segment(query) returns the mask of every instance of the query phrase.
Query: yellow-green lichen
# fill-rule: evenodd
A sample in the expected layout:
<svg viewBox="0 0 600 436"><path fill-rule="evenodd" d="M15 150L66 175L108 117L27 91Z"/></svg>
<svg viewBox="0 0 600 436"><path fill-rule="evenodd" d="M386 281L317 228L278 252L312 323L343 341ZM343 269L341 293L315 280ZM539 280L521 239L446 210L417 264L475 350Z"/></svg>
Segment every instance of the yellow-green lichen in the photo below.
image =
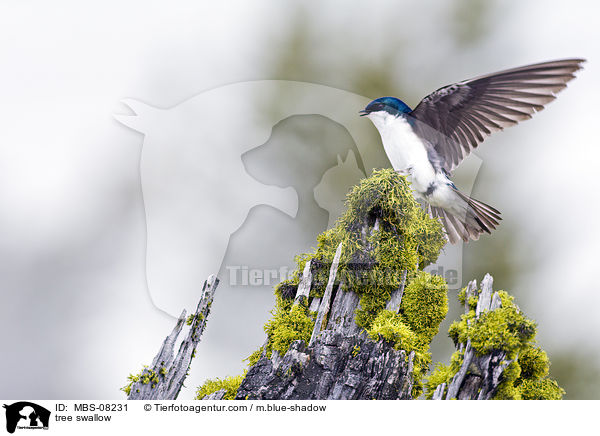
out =
<svg viewBox="0 0 600 436"><path fill-rule="evenodd" d="M504 370L502 376L503 382L499 386L493 398L497 400L518 400L522 399L520 390L515 385L515 381L519 379L521 374L521 369L516 361L512 361Z"/></svg>
<svg viewBox="0 0 600 436"><path fill-rule="evenodd" d="M469 311L451 325L448 332L455 344L466 345L469 340L476 355L484 355L494 351L501 351L505 353L506 365L501 377L501 382L493 399L546 399L550 400L561 399L564 392L548 375L550 363L547 354L535 344L536 326L535 322L526 318L515 304L513 297L503 291L498 291L502 306L492 311L484 311L477 319L475 311L478 301L478 295L469 297L468 302ZM438 385L451 379L458 371L462 363L462 352L456 352L453 356L451 366L438 366L428 378L426 397L430 398ZM466 300L466 293L464 289L458 295L462 305Z"/></svg>
<svg viewBox="0 0 600 436"><path fill-rule="evenodd" d="M555 380L546 377L541 379L533 380L524 380L520 387L521 399L526 400L561 400L565 392L558 384Z"/></svg>
<svg viewBox="0 0 600 436"><path fill-rule="evenodd" d="M465 344L469 338L472 346L478 355L486 354L493 350L504 350L507 354L507 358L514 359L521 348L535 337L536 324L524 316L513 302L513 298L504 291L497 291L503 305L496 310L483 312L477 319L475 310L471 309L467 314L463 314L460 321L456 321L450 326L449 335L456 344L461 343Z"/></svg>
<svg viewBox="0 0 600 436"><path fill-rule="evenodd" d="M248 366L250 367L256 364L260 359L263 353L264 348L262 347L261 347L255 351L249 356L245 359L244 360L248 362Z"/></svg>
<svg viewBox="0 0 600 436"><path fill-rule="evenodd" d="M322 297L328 279L330 266L338 246L342 242L343 248L335 282L342 285L342 289L351 290L361 296L359 309L356 314L356 322L360 327L368 328L378 314L385 306L391 295L402 283L404 270L409 272L409 282L416 272L436 260L445 242L445 238L441 224L427 215L414 199L410 186L403 176L390 169L373 171L373 176L363 180L348 193L346 204L347 208L334 227L317 236L317 247L313 253L303 254L296 257L297 267L291 278L276 287L276 295L280 296L296 289L307 261L312 260L312 285L310 297ZM379 229L373 228L377 220Z"/></svg>
<svg viewBox="0 0 600 436"><path fill-rule="evenodd" d="M467 288L466 287L461 289L458 293L458 299L461 305L465 305L466 302L468 307L468 308L472 310L475 310L477 305L478 297L475 295L471 295L468 300L468 303L466 297L466 292Z"/></svg>
<svg viewBox="0 0 600 436"><path fill-rule="evenodd" d="M141 372L137 374L129 374L127 378L128 384L119 389L123 391L129 396L131 392L132 387L134 383L139 382L145 385L150 383L152 388L155 388L159 381L159 374L165 377L161 369L159 373L153 370L148 368L145 364Z"/></svg>
<svg viewBox="0 0 600 436"><path fill-rule="evenodd" d="M477 306L478 298L475 296L471 296L468 300L468 305L469 309L474 310L475 310Z"/></svg>
<svg viewBox="0 0 600 436"><path fill-rule="evenodd" d="M419 271L416 276L405 288L400 309L400 311L406 323L417 336L421 345L428 345L438 332L440 324L446 316L448 310L447 285L445 281L442 277Z"/></svg>
<svg viewBox="0 0 600 436"><path fill-rule="evenodd" d="M141 374L129 374L127 378L127 379L129 383L121 388L119 389L125 392L128 397L130 395L133 384L139 381L140 375Z"/></svg>
<svg viewBox="0 0 600 436"><path fill-rule="evenodd" d="M222 389L225 389L225 394L222 399L225 400L233 400L235 397L238 389L245 375L245 374L233 377L228 377L223 379L217 378L208 380L201 386L197 390L195 400L201 400L207 396Z"/></svg>
<svg viewBox="0 0 600 436"><path fill-rule="evenodd" d="M521 369L521 376L526 379L539 379L547 376L549 372L549 367L550 363L546 352L536 345L530 345L520 352L518 358L518 363Z"/></svg>
<svg viewBox="0 0 600 436"><path fill-rule="evenodd" d="M368 330L369 336L375 341L382 339L393 344L395 349L402 349L408 352L414 350L417 346L419 341L417 335L404 323L401 315L388 310L381 310Z"/></svg>
<svg viewBox="0 0 600 436"><path fill-rule="evenodd" d="M391 343L395 349L406 351L407 355L414 351L413 366L413 389L411 393L415 398L422 394L423 387L421 382L431 362L431 355L429 352L429 342L425 341L423 336L416 333L407 325L402 315L388 310L381 310L367 331L371 339L375 341L382 340Z"/></svg>
<svg viewBox="0 0 600 436"><path fill-rule="evenodd" d="M458 292L457 297L458 300L461 305L464 305L466 300L466 292L467 288L465 287Z"/></svg>
<svg viewBox="0 0 600 436"><path fill-rule="evenodd" d="M186 324L189 326L190 326L195 322L193 321L197 321L197 323L203 320L204 318L202 314L200 312L198 315L194 314L189 315L186 320Z"/></svg>
<svg viewBox="0 0 600 436"><path fill-rule="evenodd" d="M415 395L422 389L419 380L425 373L430 362L429 345L447 311L447 287L443 279L423 272L423 268L436 260L446 241L441 224L428 216L414 199L410 186L404 177L389 169L373 171L372 176L361 181L347 196L346 210L333 227L319 235L314 252L296 256L296 268L291 277L275 287L276 305L273 318L264 326L268 336L266 357L275 349L283 356L293 340L302 339L308 343L314 323L314 314L308 313L304 306L291 306L307 262L311 262L312 285L309 298L322 297L329 277L330 268L339 243L343 246L336 277L335 288L340 287L341 292L351 291L360 295L360 302L355 314L356 325L365 329L373 340L387 340L396 348L414 352ZM399 314L384 310L392 293L405 284L404 295ZM249 359L250 364L256 363L263 351L258 349Z"/></svg>
<svg viewBox="0 0 600 436"><path fill-rule="evenodd" d="M414 385L412 395L417 398L421 393L422 389L421 380L424 376L431 362L429 346L432 339L438 331L439 325L446 315L448 307L447 296L447 285L441 277L431 275L420 270L416 276L406 288L399 313L381 309L367 330L372 340L384 340L393 344L394 348L404 350L408 353L414 352L413 369L413 377Z"/></svg>
<svg viewBox="0 0 600 436"><path fill-rule="evenodd" d="M281 356L285 355L291 343L296 340L303 340L308 344L314 325L314 320L308 315L308 309L304 306L299 304L293 305L289 310L283 300L278 297L278 303L273 318L263 327L268 337L267 355L270 356L272 350L276 350Z"/></svg>
<svg viewBox="0 0 600 436"><path fill-rule="evenodd" d="M446 392L449 384L454 376L460 368L464 357L464 352L460 351L455 351L451 357L451 363L448 365L437 362L434 369L429 375L425 383L425 399L431 399L438 385L442 383L446 383L445 392Z"/></svg>
<svg viewBox="0 0 600 436"><path fill-rule="evenodd" d="M440 363L436 363L436 365L434 369L427 379L425 383L425 395L426 399L431 399L437 387L443 383L446 383L444 395L451 380L455 373L455 372L451 366Z"/></svg>
<svg viewBox="0 0 600 436"><path fill-rule="evenodd" d="M496 399L551 400L560 400L565 392L558 384L557 382L549 377L549 372L550 362L546 353L536 345L532 343L527 345L519 351L517 360L511 363L512 371L504 372L501 384Z"/></svg>

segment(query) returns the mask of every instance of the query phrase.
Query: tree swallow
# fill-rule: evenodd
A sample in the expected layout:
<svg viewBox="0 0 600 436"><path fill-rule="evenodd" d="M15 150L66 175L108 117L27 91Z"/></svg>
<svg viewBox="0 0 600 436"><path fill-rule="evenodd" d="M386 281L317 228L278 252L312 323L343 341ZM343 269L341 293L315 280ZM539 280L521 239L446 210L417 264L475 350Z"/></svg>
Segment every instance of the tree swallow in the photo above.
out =
<svg viewBox="0 0 600 436"><path fill-rule="evenodd" d="M474 78L443 87L427 96L412 110L403 102L396 97L383 97L372 101L360 113L371 120L380 133L385 151L394 169L408 178L417 198L425 200L429 205L432 216L440 219L446 231L449 241L454 244L460 239L468 243L469 238L477 240L482 232L491 233L501 219L499 211L492 207L461 193L450 179L452 170L488 136L495 132L532 117L533 113L540 111L575 77L573 73L580 69L584 59L564 59L519 67Z"/></svg>

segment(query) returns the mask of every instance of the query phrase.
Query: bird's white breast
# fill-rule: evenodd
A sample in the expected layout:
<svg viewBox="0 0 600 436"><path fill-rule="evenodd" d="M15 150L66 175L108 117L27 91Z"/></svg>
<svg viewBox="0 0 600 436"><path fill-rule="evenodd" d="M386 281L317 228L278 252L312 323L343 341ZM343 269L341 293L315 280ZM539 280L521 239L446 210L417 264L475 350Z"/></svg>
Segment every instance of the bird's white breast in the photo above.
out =
<svg viewBox="0 0 600 436"><path fill-rule="evenodd" d="M436 180L435 170L429 161L426 148L420 138L415 134L410 125L403 117L395 117L385 112L377 112L369 114L369 116L379 131L381 136L384 149L394 169L407 176L414 189L418 192L425 192L430 184Z"/></svg>

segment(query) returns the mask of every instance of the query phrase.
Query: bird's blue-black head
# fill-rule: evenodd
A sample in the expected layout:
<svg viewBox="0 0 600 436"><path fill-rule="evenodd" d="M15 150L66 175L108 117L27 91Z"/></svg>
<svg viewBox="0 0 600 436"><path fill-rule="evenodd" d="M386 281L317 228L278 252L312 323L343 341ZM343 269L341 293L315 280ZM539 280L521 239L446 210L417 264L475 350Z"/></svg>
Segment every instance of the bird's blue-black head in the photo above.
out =
<svg viewBox="0 0 600 436"><path fill-rule="evenodd" d="M373 112L384 111L392 115L397 116L402 114L406 114L411 112L411 108L399 99L394 97L383 97L376 99L369 103L364 110L360 111L362 117Z"/></svg>

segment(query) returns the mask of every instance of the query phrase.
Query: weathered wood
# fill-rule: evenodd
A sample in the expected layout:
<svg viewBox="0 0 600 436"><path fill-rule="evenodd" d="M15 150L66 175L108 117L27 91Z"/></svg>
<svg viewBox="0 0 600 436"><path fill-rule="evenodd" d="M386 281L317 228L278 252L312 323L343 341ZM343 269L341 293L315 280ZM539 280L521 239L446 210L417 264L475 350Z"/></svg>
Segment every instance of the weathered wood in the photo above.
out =
<svg viewBox="0 0 600 436"><path fill-rule="evenodd" d="M386 306L386 310L392 311L396 313L399 311L406 283L407 274L407 270L404 269L400 286L396 290L392 292L391 298L388 302Z"/></svg>
<svg viewBox="0 0 600 436"><path fill-rule="evenodd" d="M512 361L506 358L506 352L501 350L494 350L484 355L477 355L473 349L468 339L466 345L460 344L459 350L464 351L462 365L450 382L445 393L446 383L437 386L432 397L433 400L467 399L490 400L496 392L500 383L503 372ZM501 308L501 300L497 292L492 290L493 278L487 273L481 283L476 310L477 319L487 312ZM474 279L468 284L465 296L465 313L469 313L469 297L477 295L477 284Z"/></svg>
<svg viewBox="0 0 600 436"><path fill-rule="evenodd" d="M490 309L491 301L493 290L492 291L493 279L490 274L486 274L484 278L481 283L481 290L478 301L476 309L476 317L478 317L485 311L489 311Z"/></svg>
<svg viewBox="0 0 600 436"><path fill-rule="evenodd" d="M225 395L227 392L227 390L225 389L221 389L219 390L214 392L201 399L204 400L222 400Z"/></svg>
<svg viewBox="0 0 600 436"><path fill-rule="evenodd" d="M315 340L322 328L323 321L329 310L331 297L339 263L342 249L342 243L340 243L337 248L330 270L328 282L323 296L321 300L313 331L309 342L309 346L313 344Z"/></svg>
<svg viewBox="0 0 600 436"><path fill-rule="evenodd" d="M312 259L305 263L306 264L304 268L302 277L297 289L297 292L293 304L296 305L303 301L307 302L308 300L311 287L312 283L312 275L311 271Z"/></svg>
<svg viewBox="0 0 600 436"><path fill-rule="evenodd" d="M403 350L396 350L391 343L381 340L375 341L370 338L365 330L356 324L355 314L360 302L360 295L351 289L344 289L342 284L334 286L342 248L340 243L331 265L329 279L323 297L318 301L310 301L309 308L319 307L314 327L308 344L301 340L294 341L283 356L274 350L270 356L264 355L249 369L236 394L236 399L412 399L414 351L408 354ZM368 239L381 225L377 218L371 227L365 225L361 232L363 240L363 251L357 254L357 263L370 262L373 249ZM310 286L310 267L307 263L296 295L295 304L304 297L309 298Z"/></svg>
<svg viewBox="0 0 600 436"><path fill-rule="evenodd" d="M294 341L281 361L276 366L271 359L263 358L250 368L236 395L236 399L367 399L410 399L413 382L411 356L407 357L404 350L396 350L389 344L383 341L372 341L363 334L351 338L330 330L323 330L310 348L302 340Z"/></svg>
<svg viewBox="0 0 600 436"><path fill-rule="evenodd" d="M446 387L446 383L441 383L443 384L438 385L434 392L433 397L432 395L432 400L441 400L443 399L443 395Z"/></svg>
<svg viewBox="0 0 600 436"><path fill-rule="evenodd" d="M200 300L191 322L191 326L186 338L182 342L176 355L174 358L174 346L186 320L186 310L183 311L170 335L166 337L158 353L154 359L151 367L144 369L140 375L140 380L132 384L128 400L146 400L150 399L169 400L176 399L182 387L191 363L194 353L202 335L219 280L215 275L211 275L204 283Z"/></svg>
<svg viewBox="0 0 600 436"><path fill-rule="evenodd" d="M309 309L309 311L313 312L317 312L320 306L321 300L321 298L320 298L314 297L316 298L312 298Z"/></svg>
<svg viewBox="0 0 600 436"><path fill-rule="evenodd" d="M468 301L471 296L474 296L477 289L477 282L474 278L474 280L470 281L467 286L466 288L465 299L464 308L466 314L469 310L469 305Z"/></svg>
<svg viewBox="0 0 600 436"><path fill-rule="evenodd" d="M462 385L467 373L470 363L474 356L474 351L472 350L470 340L467 343L464 353L463 363L460 368L451 381L448 387L448 391L445 399L457 398L459 389Z"/></svg>
<svg viewBox="0 0 600 436"><path fill-rule="evenodd" d="M501 307L501 300L499 295L496 291L493 295L489 311L497 310L496 309Z"/></svg>
<svg viewBox="0 0 600 436"><path fill-rule="evenodd" d="M330 310L326 328L339 332L347 336L357 335L362 329L355 323L355 312L359 305L360 301L360 296L351 290L345 291L339 287L336 291L333 303Z"/></svg>

